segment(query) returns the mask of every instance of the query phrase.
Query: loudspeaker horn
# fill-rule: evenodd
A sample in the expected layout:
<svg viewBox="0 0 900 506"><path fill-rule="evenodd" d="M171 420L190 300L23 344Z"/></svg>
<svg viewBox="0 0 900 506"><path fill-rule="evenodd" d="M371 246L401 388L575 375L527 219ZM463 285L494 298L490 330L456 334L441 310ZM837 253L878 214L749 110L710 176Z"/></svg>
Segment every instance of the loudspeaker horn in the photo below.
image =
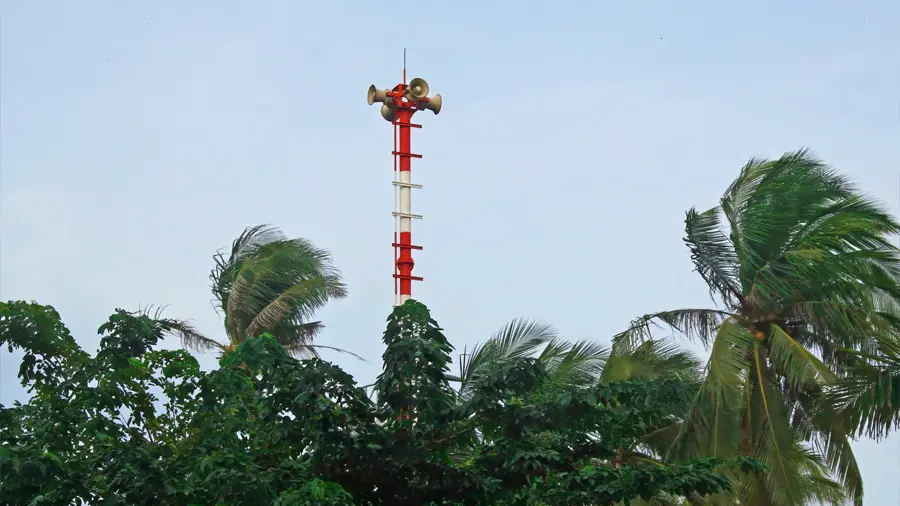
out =
<svg viewBox="0 0 900 506"><path fill-rule="evenodd" d="M386 121L393 122L396 116L396 110L388 104L384 104L381 108L381 114Z"/></svg>
<svg viewBox="0 0 900 506"><path fill-rule="evenodd" d="M367 99L369 105L373 105L376 102L386 102L390 97L387 96L387 90L380 90L375 87L375 85L371 85L368 90Z"/></svg>
<svg viewBox="0 0 900 506"><path fill-rule="evenodd" d="M427 96L428 95L429 87L427 83L424 79L418 78L413 78L406 89L406 92L409 97L414 100L418 100Z"/></svg>
<svg viewBox="0 0 900 506"><path fill-rule="evenodd" d="M442 95L438 94L433 97L429 98L427 102L420 102L417 104L417 108L422 109L427 109L432 111L435 115L439 114L442 106L442 101L441 96Z"/></svg>

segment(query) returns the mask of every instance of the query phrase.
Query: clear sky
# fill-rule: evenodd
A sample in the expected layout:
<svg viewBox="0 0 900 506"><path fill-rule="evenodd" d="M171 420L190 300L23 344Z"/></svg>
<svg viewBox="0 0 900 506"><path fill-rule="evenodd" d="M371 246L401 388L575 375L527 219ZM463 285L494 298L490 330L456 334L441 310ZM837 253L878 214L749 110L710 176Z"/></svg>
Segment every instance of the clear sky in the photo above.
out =
<svg viewBox="0 0 900 506"><path fill-rule="evenodd" d="M378 373L383 323L392 303L391 128L364 99L367 86L391 87L401 79L402 49L407 46L409 75L424 77L445 102L439 117L426 112L414 137L413 180L426 188L413 194L413 211L426 217L413 226L415 240L426 248L417 255L415 297L428 305L457 348L475 343L515 316L530 316L556 325L567 337L606 340L640 313L710 304L682 243L684 210L712 207L749 156L771 157L807 145L897 211L900 147L900 1L792 2L511 2L413 2L403 11L397 2L185 1L1 0L0 72L2 263L0 298L35 300L56 306L85 349L96 350L96 329L115 308L168 303L167 316L191 318L207 335L222 337L221 321L209 304L208 276L213 254L249 225L269 222L332 251L352 294L319 314L327 326L318 342L353 350L371 360L368 365L340 355L329 356L366 383ZM870 505L900 504L900 439L857 444ZM24 397L15 380L16 360L3 352L0 376L0 403Z"/></svg>

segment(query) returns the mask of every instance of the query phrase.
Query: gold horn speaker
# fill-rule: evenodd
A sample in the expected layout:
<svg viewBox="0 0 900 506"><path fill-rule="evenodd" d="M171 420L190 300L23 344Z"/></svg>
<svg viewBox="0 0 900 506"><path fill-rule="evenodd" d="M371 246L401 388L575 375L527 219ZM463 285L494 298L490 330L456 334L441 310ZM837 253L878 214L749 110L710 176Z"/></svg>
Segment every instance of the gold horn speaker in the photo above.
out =
<svg viewBox="0 0 900 506"><path fill-rule="evenodd" d="M439 114L442 106L442 101L441 96L442 95L438 94L433 97L429 98L427 102L420 102L417 104L417 108L431 110L435 115Z"/></svg>
<svg viewBox="0 0 900 506"><path fill-rule="evenodd" d="M389 105L390 104L384 103L381 108L381 114L386 121L393 122L396 117L396 112L394 108Z"/></svg>
<svg viewBox="0 0 900 506"><path fill-rule="evenodd" d="M376 102L385 102L392 97L387 97L387 90L380 90L375 87L375 85L371 85L369 88L367 98L369 105L373 105Z"/></svg>
<svg viewBox="0 0 900 506"><path fill-rule="evenodd" d="M413 100L418 100L427 96L428 95L429 87L426 81L420 78L413 78L410 82L406 89L406 94Z"/></svg>

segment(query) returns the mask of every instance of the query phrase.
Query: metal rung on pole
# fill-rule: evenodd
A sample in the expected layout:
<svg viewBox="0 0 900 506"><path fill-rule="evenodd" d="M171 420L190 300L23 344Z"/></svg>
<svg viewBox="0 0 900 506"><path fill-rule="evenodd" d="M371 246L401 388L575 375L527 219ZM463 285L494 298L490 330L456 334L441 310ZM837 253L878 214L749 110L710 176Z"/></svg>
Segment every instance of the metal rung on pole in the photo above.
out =
<svg viewBox="0 0 900 506"><path fill-rule="evenodd" d="M417 189L421 189L424 187L420 184L407 183L399 181L398 181L394 181L392 182L394 186L412 188Z"/></svg>
<svg viewBox="0 0 900 506"><path fill-rule="evenodd" d="M397 212L392 212L393 216L397 217L413 219L423 219L423 216L421 215Z"/></svg>
<svg viewBox="0 0 900 506"><path fill-rule="evenodd" d="M393 151L392 154L396 156L414 158L419 159L423 158L421 154L412 153L408 152Z"/></svg>

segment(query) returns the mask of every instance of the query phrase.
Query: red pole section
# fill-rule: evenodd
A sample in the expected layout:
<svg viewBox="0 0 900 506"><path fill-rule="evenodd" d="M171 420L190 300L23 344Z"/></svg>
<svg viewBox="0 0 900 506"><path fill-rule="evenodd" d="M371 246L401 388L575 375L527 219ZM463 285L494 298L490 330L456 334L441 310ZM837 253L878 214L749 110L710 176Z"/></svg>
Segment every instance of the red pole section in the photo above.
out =
<svg viewBox="0 0 900 506"><path fill-rule="evenodd" d="M411 117L415 110L405 107L399 107L397 111L397 121L399 128L399 175L401 185L399 189L399 208L400 214L399 253L396 263L400 281L400 305L411 297L412 273L414 266L412 251L411 223L412 219L411 204L411 172Z"/></svg>

